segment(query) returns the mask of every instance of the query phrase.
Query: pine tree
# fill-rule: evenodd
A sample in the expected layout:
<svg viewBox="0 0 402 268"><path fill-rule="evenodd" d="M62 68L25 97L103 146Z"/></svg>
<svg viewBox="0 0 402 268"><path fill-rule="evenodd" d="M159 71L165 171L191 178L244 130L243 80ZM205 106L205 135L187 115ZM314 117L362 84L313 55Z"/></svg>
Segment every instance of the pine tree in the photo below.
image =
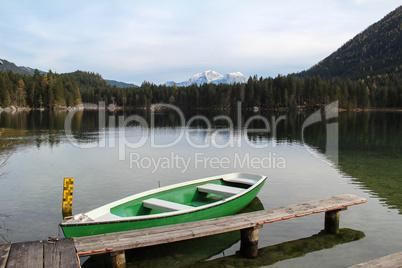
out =
<svg viewBox="0 0 402 268"><path fill-rule="evenodd" d="M16 93L16 105L20 107L24 107L26 104L26 89L25 84L22 79L19 79L18 82Z"/></svg>

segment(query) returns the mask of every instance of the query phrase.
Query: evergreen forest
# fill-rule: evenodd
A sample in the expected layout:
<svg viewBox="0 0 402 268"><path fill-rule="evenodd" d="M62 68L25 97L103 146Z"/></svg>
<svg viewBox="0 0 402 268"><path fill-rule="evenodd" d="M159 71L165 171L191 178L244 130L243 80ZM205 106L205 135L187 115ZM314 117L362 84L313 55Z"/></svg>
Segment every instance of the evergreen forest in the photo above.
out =
<svg viewBox="0 0 402 268"><path fill-rule="evenodd" d="M319 75L304 78L293 75L284 76L280 75L274 78L250 77L246 84L204 84L200 86L192 85L185 87L158 85L144 81L140 87L122 88L108 85L100 74L78 71L67 74L57 74L50 71L46 74L40 74L37 70L32 77L11 72L0 72L0 98L1 108L13 105L20 107L28 106L34 108L46 107L51 108L75 106L84 102L97 104L101 101L123 107L143 108L156 103L166 103L184 107L205 108L233 108L240 101L248 108L258 107L262 109L294 109L302 107L312 107L325 105L338 99L340 107L347 109L386 108L402 108L402 88L401 73L399 70L390 74L371 76L356 80L336 78L328 79L321 79Z"/></svg>

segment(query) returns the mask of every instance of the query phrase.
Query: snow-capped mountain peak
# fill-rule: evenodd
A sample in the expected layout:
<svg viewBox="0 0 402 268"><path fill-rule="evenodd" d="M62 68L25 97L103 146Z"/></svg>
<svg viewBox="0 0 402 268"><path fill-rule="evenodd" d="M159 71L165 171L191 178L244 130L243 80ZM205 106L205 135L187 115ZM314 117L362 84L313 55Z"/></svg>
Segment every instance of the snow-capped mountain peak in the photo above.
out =
<svg viewBox="0 0 402 268"><path fill-rule="evenodd" d="M221 84L226 84L243 83L247 82L247 78L241 73L239 72L235 72L223 75L222 75L217 72L210 70L199 73L191 77L189 80L177 83L175 84L180 87L183 86L188 86L193 84L197 84L199 86L206 83ZM171 81L164 84L167 86L173 86L175 82Z"/></svg>

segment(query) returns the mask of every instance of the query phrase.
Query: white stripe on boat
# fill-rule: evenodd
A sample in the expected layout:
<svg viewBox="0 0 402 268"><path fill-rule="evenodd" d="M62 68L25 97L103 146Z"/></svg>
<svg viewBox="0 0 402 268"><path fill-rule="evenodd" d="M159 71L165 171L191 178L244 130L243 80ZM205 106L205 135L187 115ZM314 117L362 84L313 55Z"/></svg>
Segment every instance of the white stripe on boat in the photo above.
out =
<svg viewBox="0 0 402 268"><path fill-rule="evenodd" d="M228 196L235 195L241 192L246 189L235 187L227 186L215 184L207 184L198 186L197 185L198 191L206 193L211 193L215 194Z"/></svg>
<svg viewBox="0 0 402 268"><path fill-rule="evenodd" d="M166 212L176 211L183 210L193 209L194 207L181 204L164 200L159 199L155 198L151 198L143 201L143 206L150 209L154 209Z"/></svg>

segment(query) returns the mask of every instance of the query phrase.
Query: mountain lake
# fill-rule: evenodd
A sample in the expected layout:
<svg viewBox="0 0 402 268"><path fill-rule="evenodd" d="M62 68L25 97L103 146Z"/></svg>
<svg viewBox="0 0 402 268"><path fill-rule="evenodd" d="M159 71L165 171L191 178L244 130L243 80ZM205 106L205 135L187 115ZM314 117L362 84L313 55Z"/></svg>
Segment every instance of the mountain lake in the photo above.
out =
<svg viewBox="0 0 402 268"><path fill-rule="evenodd" d="M331 118L321 116L307 124L311 114L303 112L247 112L216 110L182 111L168 110L89 111L31 112L0 113L2 153L0 185L0 243L48 239L49 236L63 236L58 227L61 217L63 178L74 177L73 214L85 212L112 201L153 188L205 177L234 172L244 172L265 175L268 179L260 193L245 211L267 209L347 194L368 198L368 202L342 211L340 221L341 235L336 237L319 234L324 225L324 217L322 213L264 225L259 231L259 257L250 261L233 256L240 247L240 232L235 232L193 240L129 251L127 257L129 267L226 267L345 267L402 251L402 112L340 112ZM103 267L103 256L81 259L82 267Z"/></svg>

